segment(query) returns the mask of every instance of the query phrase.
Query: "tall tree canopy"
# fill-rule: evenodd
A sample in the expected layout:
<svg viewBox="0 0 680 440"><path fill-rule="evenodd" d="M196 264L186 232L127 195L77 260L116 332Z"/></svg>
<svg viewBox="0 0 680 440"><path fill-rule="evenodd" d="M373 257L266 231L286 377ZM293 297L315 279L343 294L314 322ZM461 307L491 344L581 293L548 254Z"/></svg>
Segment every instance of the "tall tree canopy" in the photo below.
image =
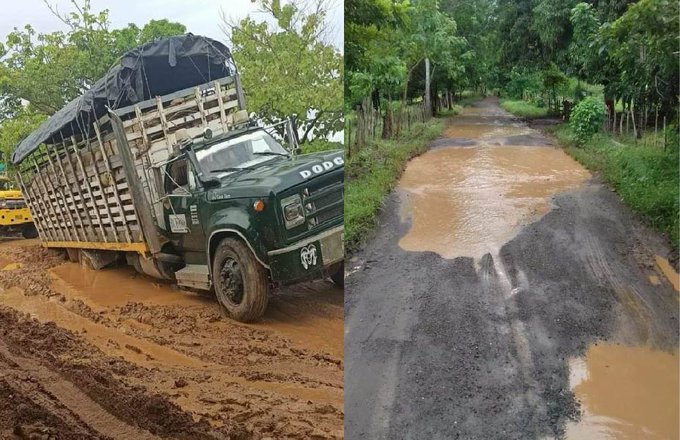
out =
<svg viewBox="0 0 680 440"><path fill-rule="evenodd" d="M343 129L342 109L343 103L343 92L342 88L344 68L342 53L330 43L324 41L328 0L309 1L295 0L286 3L279 0L259 0L260 9L276 24L270 24L268 20L257 21L250 17L233 24L222 14L224 29L231 42L232 51L241 75L247 99L247 107L265 121L275 123L289 116L296 115L300 130L300 141L304 143L314 137L325 138Z"/></svg>
<svg viewBox="0 0 680 440"><path fill-rule="evenodd" d="M4 43L0 42L0 146L6 157L19 141L28 134L47 117L78 96L109 70L123 53L142 44L161 38L186 33L185 25L167 20L152 20L142 27L132 24L120 29L111 28L107 9L96 13L92 9L89 0L72 0L73 11L61 14L47 2L45 11L54 13L66 26L66 30L39 35L30 24L15 29L7 37Z"/></svg>

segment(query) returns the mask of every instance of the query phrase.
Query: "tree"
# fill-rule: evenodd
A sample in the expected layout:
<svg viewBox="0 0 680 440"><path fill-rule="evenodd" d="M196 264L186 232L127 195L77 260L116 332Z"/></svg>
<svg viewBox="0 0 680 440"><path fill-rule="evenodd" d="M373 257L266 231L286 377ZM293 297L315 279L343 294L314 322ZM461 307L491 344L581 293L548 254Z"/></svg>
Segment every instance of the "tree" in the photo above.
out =
<svg viewBox="0 0 680 440"><path fill-rule="evenodd" d="M185 33L184 25L166 20L152 20L141 28L133 24L121 29L110 29L107 9L97 13L92 11L89 0L78 1L72 0L73 12L61 14L47 2L47 7L66 24L68 30L38 35L31 25L26 25L21 29L16 28L8 35L4 44L0 43L0 147L7 159L16 145L50 115L78 96L109 70L121 55L127 51L147 42L160 38Z"/></svg>
<svg viewBox="0 0 680 440"><path fill-rule="evenodd" d="M284 4L279 0L260 0L259 4L263 12L276 21L276 25L271 25L265 21L258 22L249 17L231 24L222 12L223 28L231 43L233 54L241 75L249 109L269 123L275 123L295 114L301 131L300 140L302 144L314 137L327 137L342 130L343 84L344 67L342 54L332 45L323 41L325 29L326 0L317 0L314 5L296 0Z"/></svg>
<svg viewBox="0 0 680 440"><path fill-rule="evenodd" d="M9 117L19 109L16 104L22 101L30 103L34 111L48 115L55 112L68 102L79 95L107 72L121 55L133 48L155 39L185 33L186 29L184 25L166 20L152 20L141 29L133 23L122 29L111 30L107 10L93 13L89 0L72 0L73 11L63 15L47 2L47 7L67 26L68 30L38 35L30 24L20 29L16 28L8 36L4 45L0 43L0 116Z"/></svg>
<svg viewBox="0 0 680 440"><path fill-rule="evenodd" d="M4 162L8 162L12 152L16 145L40 125L47 117L43 114L32 111L30 108L21 107L16 113L12 119L3 121L0 125L0 151Z"/></svg>

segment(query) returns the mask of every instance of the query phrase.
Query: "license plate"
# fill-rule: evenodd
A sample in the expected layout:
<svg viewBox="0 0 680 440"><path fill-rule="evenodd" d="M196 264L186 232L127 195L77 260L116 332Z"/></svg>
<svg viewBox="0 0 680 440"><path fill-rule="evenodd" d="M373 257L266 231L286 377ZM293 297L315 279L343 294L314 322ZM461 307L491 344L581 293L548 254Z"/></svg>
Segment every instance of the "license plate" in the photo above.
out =
<svg viewBox="0 0 680 440"><path fill-rule="evenodd" d="M322 260L324 265L336 262L342 260L344 257L344 244L341 232L327 237L322 238L320 241Z"/></svg>

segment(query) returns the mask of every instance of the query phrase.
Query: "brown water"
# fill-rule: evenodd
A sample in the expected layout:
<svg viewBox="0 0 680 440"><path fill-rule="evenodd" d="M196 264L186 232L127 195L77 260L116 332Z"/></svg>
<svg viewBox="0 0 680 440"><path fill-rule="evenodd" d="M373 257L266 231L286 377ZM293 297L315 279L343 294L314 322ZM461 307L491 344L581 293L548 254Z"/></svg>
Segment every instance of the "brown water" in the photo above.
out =
<svg viewBox="0 0 680 440"><path fill-rule="evenodd" d="M403 249L413 251L433 251L445 258L468 256L478 258L488 252L496 253L500 247L515 235L521 226L535 220L550 210L550 195L577 187L590 176L587 170L558 148L546 146L504 146L508 136L532 134L537 137L539 133L521 124L497 125L486 123L472 124L468 122L459 125L451 124L445 132L447 137L472 139L478 143L473 146L433 149L409 162L398 186L402 201L401 208L402 221L411 220L411 229L398 243Z"/></svg>
<svg viewBox="0 0 680 440"><path fill-rule="evenodd" d="M4 305L28 314L37 319L44 322L53 322L58 326L74 332L80 333L91 343L99 348L108 355L119 356L138 364L150 367L161 365L172 365L202 367L206 363L187 356L172 349L126 334L125 329L116 329L102 325L71 311L67 309L57 300L45 300L41 297L36 295L25 295L22 289L15 287L7 290L0 290L0 301Z"/></svg>
<svg viewBox="0 0 680 440"><path fill-rule="evenodd" d="M67 297L81 300L94 310L100 312L116 306L122 306L130 302L139 302L149 305L218 308L217 303L210 294L202 295L181 290L172 284L166 283L138 274L132 268L122 267L93 271L72 262L55 267L50 271L53 289ZM325 281L291 286L286 288L284 293L272 297L262 321L248 325L255 328L272 330L306 346L312 347L341 357L343 353L343 320L336 310L342 310L343 299L342 290Z"/></svg>
<svg viewBox="0 0 680 440"><path fill-rule="evenodd" d="M75 263L66 263L50 270L55 290L68 296L82 300L94 308L121 306L131 301L159 305L170 305L174 304L193 305L204 303L210 299L192 293L181 291L172 284L161 282L152 278L138 274L132 267L119 267L94 271Z"/></svg>
<svg viewBox="0 0 680 440"><path fill-rule="evenodd" d="M678 381L679 373L679 360L677 351L673 354L644 347L632 347L617 345L599 344L590 347L584 358L572 360L570 364L571 375L570 382L571 388L582 405L583 417L579 422L568 424L566 438L576 440L602 440L606 439L627 440L674 440L680 438L679 418L680 410L679 400L680 390Z"/></svg>

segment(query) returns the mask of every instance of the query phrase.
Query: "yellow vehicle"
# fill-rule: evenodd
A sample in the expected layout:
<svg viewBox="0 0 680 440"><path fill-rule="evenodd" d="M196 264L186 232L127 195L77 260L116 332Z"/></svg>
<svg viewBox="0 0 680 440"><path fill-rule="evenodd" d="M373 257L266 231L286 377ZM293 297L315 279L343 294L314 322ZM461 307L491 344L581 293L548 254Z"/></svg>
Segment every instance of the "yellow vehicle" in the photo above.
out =
<svg viewBox="0 0 680 440"><path fill-rule="evenodd" d="M10 234L21 233L24 238L34 238L39 235L33 221L30 211L26 204L21 192L15 188L8 176L0 171L0 235L4 236Z"/></svg>

